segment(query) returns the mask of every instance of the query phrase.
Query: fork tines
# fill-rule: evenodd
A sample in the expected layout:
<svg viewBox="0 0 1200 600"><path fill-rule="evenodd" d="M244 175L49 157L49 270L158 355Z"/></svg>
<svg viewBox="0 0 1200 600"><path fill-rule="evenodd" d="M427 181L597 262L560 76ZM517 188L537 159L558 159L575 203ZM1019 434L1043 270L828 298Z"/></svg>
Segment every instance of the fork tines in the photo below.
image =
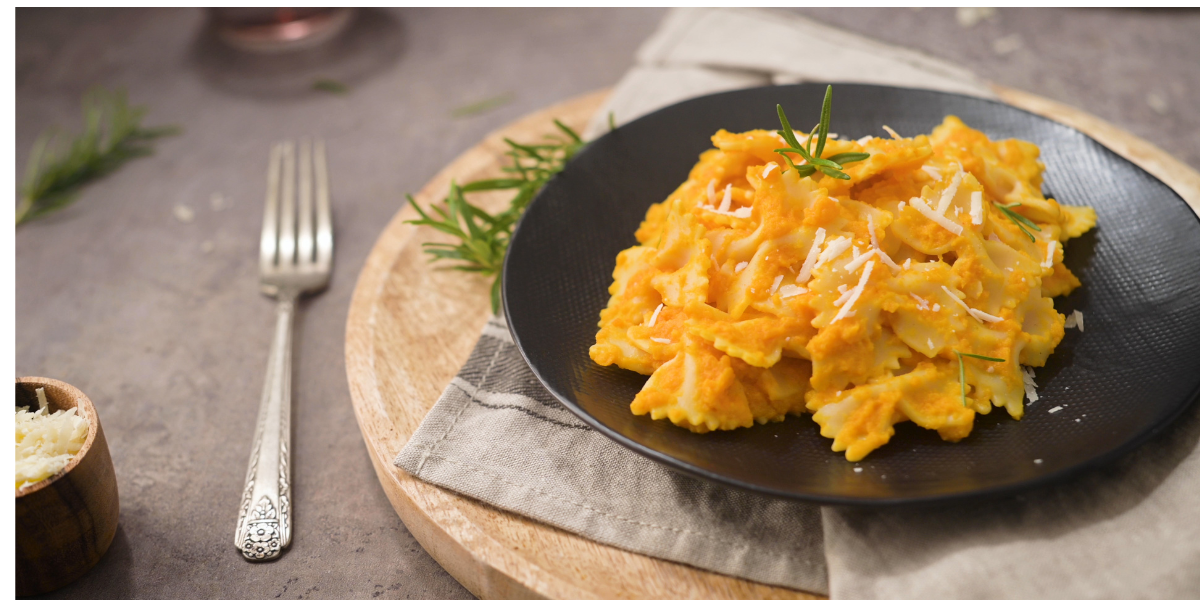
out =
<svg viewBox="0 0 1200 600"><path fill-rule="evenodd" d="M305 138L300 141L297 161L296 145L291 141L278 142L272 146L268 172L268 183L260 249L260 270L265 278L273 273L297 272L328 273L331 263L333 244L329 188L324 142Z"/></svg>

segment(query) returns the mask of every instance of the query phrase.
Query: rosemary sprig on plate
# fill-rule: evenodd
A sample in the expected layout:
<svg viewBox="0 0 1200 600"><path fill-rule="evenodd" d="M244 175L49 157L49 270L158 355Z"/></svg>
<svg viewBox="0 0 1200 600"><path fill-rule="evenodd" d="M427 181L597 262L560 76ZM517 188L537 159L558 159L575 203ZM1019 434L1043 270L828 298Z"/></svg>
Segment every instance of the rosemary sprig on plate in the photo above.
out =
<svg viewBox="0 0 1200 600"><path fill-rule="evenodd" d="M781 126L780 133L790 147L774 150L783 156L801 178L808 177L818 172L830 177L847 180L851 178L841 169L844 164L865 160L871 156L867 153L849 152L842 153L826 158L821 158L827 140L831 113L832 85L826 87L820 121L806 139L806 144L802 146L798 141L781 105L777 104L777 111ZM787 154L797 154L802 158L805 164L797 166ZM811 146L816 135L816 148Z"/></svg>
<svg viewBox="0 0 1200 600"><path fill-rule="evenodd" d="M152 141L160 137L177 134L180 129L174 126L142 127L141 121L146 112L145 106L128 106L125 92L96 88L83 95L84 131L63 145L55 131L41 133L28 159L25 176L20 188L15 220L17 225L64 208L76 199L82 186L114 171L129 160L152 153Z"/></svg>
<svg viewBox="0 0 1200 600"><path fill-rule="evenodd" d="M536 194L586 144L573 129L555 119L562 136L548 136L543 144L520 144L506 138L509 149L505 154L512 160L512 165L503 169L507 177L476 181L460 186L452 182L443 207L438 204L431 205L428 212L419 206L410 194L406 198L421 217L407 222L419 226L428 226L457 238L457 243L428 242L423 245L431 261L444 260L461 261L450 268L495 278L491 288L491 303L493 312L500 312L500 273L513 226ZM496 214L491 214L465 199L468 193L513 189L515 193L506 210Z"/></svg>
<svg viewBox="0 0 1200 600"><path fill-rule="evenodd" d="M994 201L994 203L1002 212L1006 216L1024 233L1029 237L1030 241L1036 241L1034 236L1027 228L1027 227L1040 232L1041 228L1026 217L1012 210L1013 207L1021 206L1021 203L1015 202L1006 205Z"/></svg>
<svg viewBox="0 0 1200 600"><path fill-rule="evenodd" d="M954 351L958 358L960 381L960 388L961 400L964 407L967 406L965 391L965 369L963 359L964 356L993 362L1006 362L1005 359L997 358L974 354L960 352L956 350Z"/></svg>

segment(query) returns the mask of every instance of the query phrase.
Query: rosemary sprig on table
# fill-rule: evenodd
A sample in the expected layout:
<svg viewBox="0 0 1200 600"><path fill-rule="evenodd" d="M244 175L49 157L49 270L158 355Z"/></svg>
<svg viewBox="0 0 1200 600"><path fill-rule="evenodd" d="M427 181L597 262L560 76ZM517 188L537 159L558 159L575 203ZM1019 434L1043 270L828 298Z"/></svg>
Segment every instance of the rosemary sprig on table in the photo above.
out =
<svg viewBox="0 0 1200 600"><path fill-rule="evenodd" d="M337 80L329 78L319 78L313 82L312 89L316 91L321 91L341 95L348 94L350 90L349 86Z"/></svg>
<svg viewBox="0 0 1200 600"><path fill-rule="evenodd" d="M473 116L487 112L491 110L510 103L514 100L515 96L511 91L506 93L454 108L451 112L451 117L458 118Z"/></svg>
<svg viewBox="0 0 1200 600"><path fill-rule="evenodd" d="M493 312L500 312L500 273L513 226L536 194L586 144L573 129L555 119L562 136L547 136L545 143L528 145L504 138L510 149L505 153L512 161L512 165L503 169L509 177L476 181L460 186L452 182L443 206L432 204L426 213L409 194L406 198L421 217L406 223L429 227L458 238L457 243L428 242L423 244L432 261L447 259L461 261L450 268L495 278L491 288L491 303ZM467 200L465 194L495 190L516 190L506 210L492 215Z"/></svg>
<svg viewBox="0 0 1200 600"><path fill-rule="evenodd" d="M177 134L180 130L176 126L144 127L140 123L147 110L141 106L129 107L124 92L96 88L83 95L84 131L65 144L61 143L56 132L48 131L39 136L29 157L24 178L20 188L15 220L16 226L65 207L77 198L80 188L87 183L111 173L129 160L153 153L151 141L160 137Z"/></svg>
<svg viewBox="0 0 1200 600"><path fill-rule="evenodd" d="M955 353L958 357L960 381L960 393L963 406L967 406L965 391L965 369L963 359L964 356L993 362L1006 362L1005 359L997 358L974 354L960 352L955 349Z"/></svg>
<svg viewBox="0 0 1200 600"><path fill-rule="evenodd" d="M851 177L842 171L842 166L847 163L861 161L870 157L868 153L846 152L826 158L822 157L828 134L831 113L832 85L826 87L820 121L807 138L804 147L799 143L781 105L777 104L777 111L781 126L780 132L790 147L774 150L783 156L790 166L801 178L808 177L818 172L834 178L847 180ZM807 163L797 166L787 154L798 154ZM816 149L812 147L814 135L817 136Z"/></svg>

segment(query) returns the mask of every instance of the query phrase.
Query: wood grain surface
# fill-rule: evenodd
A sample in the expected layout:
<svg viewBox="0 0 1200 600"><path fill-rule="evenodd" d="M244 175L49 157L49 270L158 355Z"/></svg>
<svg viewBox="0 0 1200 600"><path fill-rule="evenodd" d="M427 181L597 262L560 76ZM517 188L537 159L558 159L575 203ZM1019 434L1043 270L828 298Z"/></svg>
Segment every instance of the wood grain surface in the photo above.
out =
<svg viewBox="0 0 1200 600"><path fill-rule="evenodd" d="M361 272L350 307L346 330L346 366L353 406L379 480L400 517L426 550L473 594L485 599L536 598L730 598L813 599L821 597L725 576L609 547L492 507L414 479L391 463L465 360L489 314L488 281L428 265L419 244L437 239L438 235L403 223L417 215L407 206L398 212L378 239ZM498 175L503 164L504 137L527 142L553 132L552 117L580 130L608 93L600 91L533 113L488 136L436 175L414 198L423 206L443 199L450 181L465 182ZM1009 103L1078 128L1162 179L1200 211L1200 175L1153 145L1086 113L1024 92L996 86L997 94ZM479 196L480 203L491 211L506 205L507 195Z"/></svg>
<svg viewBox="0 0 1200 600"><path fill-rule="evenodd" d="M16 562L15 575L17 596L37 595L58 589L74 581L95 566L113 541L118 524L119 502L114 468L98 415L91 401L78 389L58 380L36 377L16 379L17 405L37 408L35 389L44 388L50 412L77 408L77 414L87 419L89 428L87 439L76 455L58 474L16 492Z"/></svg>

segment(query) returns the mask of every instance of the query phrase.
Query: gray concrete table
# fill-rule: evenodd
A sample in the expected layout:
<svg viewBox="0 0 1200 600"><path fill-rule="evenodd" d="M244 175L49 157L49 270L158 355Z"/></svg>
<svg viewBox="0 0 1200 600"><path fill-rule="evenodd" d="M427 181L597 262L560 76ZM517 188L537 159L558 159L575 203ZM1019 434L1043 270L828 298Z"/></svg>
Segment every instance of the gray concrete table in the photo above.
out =
<svg viewBox="0 0 1200 600"><path fill-rule="evenodd" d="M598 10L428 10L364 11L351 40L305 59L241 60L211 41L203 12L192 10L20 11L16 14L17 171L39 131L56 124L76 129L79 97L92 84L126 88L133 102L151 106L150 124L179 123L186 133L161 143L156 153L87 188L75 206L20 228L16 240L16 373L58 378L76 385L93 399L103 420L116 468L122 503L120 528L110 552L90 574L50 598L345 598L354 597L465 598L470 596L423 551L393 512L374 475L350 406L343 363L344 320L356 275L374 240L404 198L484 134L527 112L616 82L662 11ZM1188 100L1200 96L1200 12L1002 10L968 29L949 10L808 10L818 19L959 62L993 80L1074 104L1156 142L1193 166L1200 165L1200 106ZM323 135L329 147L337 242L331 289L303 305L298 321L294 370L294 543L281 560L268 564L247 564L231 544L272 326L273 305L258 294L255 258L269 142L305 134ZM485 113L455 118L453 108L506 94L510 102ZM343 96L311 89L319 76L346 82L351 91Z"/></svg>

